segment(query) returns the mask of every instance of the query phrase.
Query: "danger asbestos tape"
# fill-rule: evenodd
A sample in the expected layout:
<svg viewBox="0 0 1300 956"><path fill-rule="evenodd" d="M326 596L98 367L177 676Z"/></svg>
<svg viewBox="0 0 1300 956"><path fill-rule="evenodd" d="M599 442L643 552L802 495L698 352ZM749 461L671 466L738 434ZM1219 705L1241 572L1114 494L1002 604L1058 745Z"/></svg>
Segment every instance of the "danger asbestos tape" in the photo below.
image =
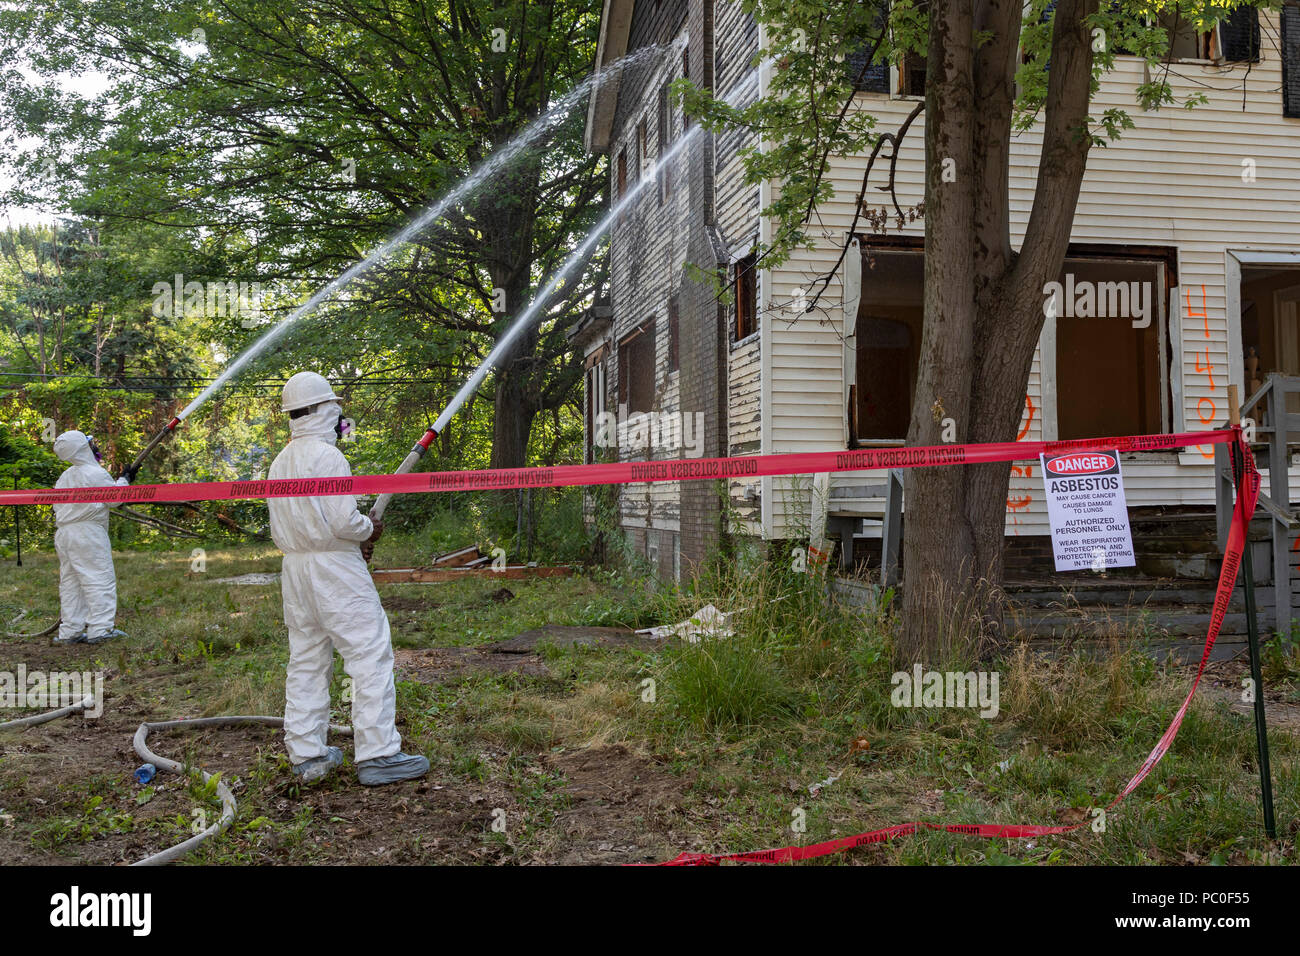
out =
<svg viewBox="0 0 1300 956"><path fill-rule="evenodd" d="M0 505L49 505L71 503L116 503L257 499L280 497L430 493L447 491L492 490L703 480L884 469L967 465L1037 459L1040 453L1048 455L1102 450L1129 452L1164 450L1233 441L1233 432L1228 429L1191 433L1118 437L1056 442L1020 442L912 447L772 455L631 462L530 468L223 482L161 484L91 488L0 490Z"/></svg>

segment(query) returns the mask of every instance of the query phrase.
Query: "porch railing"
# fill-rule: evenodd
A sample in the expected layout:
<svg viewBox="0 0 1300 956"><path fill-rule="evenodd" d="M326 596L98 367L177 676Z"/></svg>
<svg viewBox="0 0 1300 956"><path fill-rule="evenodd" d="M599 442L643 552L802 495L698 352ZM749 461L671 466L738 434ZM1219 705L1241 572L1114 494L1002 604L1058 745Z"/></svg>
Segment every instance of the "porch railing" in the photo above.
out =
<svg viewBox="0 0 1300 956"><path fill-rule="evenodd" d="M1291 533L1300 523L1290 502L1289 479L1289 444L1300 443L1300 413L1288 412L1289 396L1300 395L1300 378L1272 373L1262 386L1242 404L1241 415L1254 421L1255 442L1251 446L1267 445L1268 494L1260 493L1259 504L1270 519L1273 585L1274 589L1275 626L1279 631L1289 627L1291 619L1290 545ZM1215 445L1215 493L1219 550L1225 549L1232 515L1233 485L1227 445Z"/></svg>

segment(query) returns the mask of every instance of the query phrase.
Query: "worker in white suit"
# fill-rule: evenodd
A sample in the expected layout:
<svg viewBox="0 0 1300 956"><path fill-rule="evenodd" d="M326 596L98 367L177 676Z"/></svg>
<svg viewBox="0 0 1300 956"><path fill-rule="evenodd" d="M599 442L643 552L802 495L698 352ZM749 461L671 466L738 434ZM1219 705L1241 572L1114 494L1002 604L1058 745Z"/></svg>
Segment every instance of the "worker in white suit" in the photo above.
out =
<svg viewBox="0 0 1300 956"><path fill-rule="evenodd" d="M104 503L54 504L56 552L60 563L60 588L61 622L54 643L61 645L80 643L96 644L126 635L115 627L117 604L116 580L109 534L109 505ZM70 465L54 484L56 488L107 487L129 484L126 476L116 480L101 466L99 452L92 438L77 430L68 430L55 437L53 448L56 456Z"/></svg>
<svg viewBox="0 0 1300 956"><path fill-rule="evenodd" d="M295 773L309 783L324 777L343 762L341 750L327 745L333 651L337 649L352 680L352 724L358 780L368 786L422 777L430 769L427 758L404 754L395 724L394 660L388 620L366 565L383 525L361 514L352 495L268 498L272 537L284 554L281 582L285 622L289 632L290 658L287 670L285 713L285 743ZM291 440L269 468L269 479L322 478L352 475L349 464L335 444L346 426L338 398L325 378L313 372L300 372L291 377L283 388L282 409L290 415Z"/></svg>

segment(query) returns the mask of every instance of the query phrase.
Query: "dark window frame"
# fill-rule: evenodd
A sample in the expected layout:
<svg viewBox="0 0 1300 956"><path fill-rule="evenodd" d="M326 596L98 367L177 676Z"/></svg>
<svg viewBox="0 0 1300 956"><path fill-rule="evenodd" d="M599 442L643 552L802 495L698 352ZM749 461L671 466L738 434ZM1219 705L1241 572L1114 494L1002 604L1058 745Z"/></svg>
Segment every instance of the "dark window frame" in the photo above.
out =
<svg viewBox="0 0 1300 956"><path fill-rule="evenodd" d="M668 299L667 321L668 325L668 373L680 371L680 302L679 295L675 294Z"/></svg>
<svg viewBox="0 0 1300 956"><path fill-rule="evenodd" d="M758 315L758 293L757 254L752 252L736 261L733 268L732 289L734 300L733 342L741 342L757 332L759 328Z"/></svg>
<svg viewBox="0 0 1300 956"><path fill-rule="evenodd" d="M626 407L628 415L652 411L654 403L655 360L654 321L650 320L643 323L619 340L618 349L618 404ZM642 404L644 398L645 408L637 407ZM641 395L643 389L649 394Z"/></svg>

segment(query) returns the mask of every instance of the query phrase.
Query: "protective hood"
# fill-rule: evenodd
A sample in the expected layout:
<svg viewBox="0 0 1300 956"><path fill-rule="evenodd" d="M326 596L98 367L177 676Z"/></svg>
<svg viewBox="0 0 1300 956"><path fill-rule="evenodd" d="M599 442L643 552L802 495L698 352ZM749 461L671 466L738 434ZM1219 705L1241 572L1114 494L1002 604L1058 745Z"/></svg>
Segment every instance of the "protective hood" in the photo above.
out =
<svg viewBox="0 0 1300 956"><path fill-rule="evenodd" d="M332 445L336 444L338 436L335 428L341 414L341 406L335 402L327 402L320 405L308 414L290 421L291 437L295 439L304 438L315 438L327 442Z"/></svg>
<svg viewBox="0 0 1300 956"><path fill-rule="evenodd" d="M85 434L76 430L69 430L57 436L53 445L54 452L60 459L74 465L98 465Z"/></svg>

